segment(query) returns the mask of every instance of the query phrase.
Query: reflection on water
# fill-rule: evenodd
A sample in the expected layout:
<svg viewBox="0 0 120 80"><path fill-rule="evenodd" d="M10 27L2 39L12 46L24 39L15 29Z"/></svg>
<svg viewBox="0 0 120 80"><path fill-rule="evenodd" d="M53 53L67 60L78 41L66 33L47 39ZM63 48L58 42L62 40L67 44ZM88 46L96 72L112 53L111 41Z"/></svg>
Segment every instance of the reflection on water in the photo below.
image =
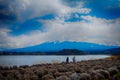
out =
<svg viewBox="0 0 120 80"><path fill-rule="evenodd" d="M67 57L69 57L70 61L72 61L73 56L47 56L48 55L40 56L36 55L38 56L29 55L25 55L27 56L0 56L0 65L3 66L9 66L18 65L16 66L25 65L31 65L35 64L48 63L56 63L65 62L66 58ZM108 55L82 55L78 56L78 55L74 57L76 57L76 61L86 60L99 59L109 57Z"/></svg>

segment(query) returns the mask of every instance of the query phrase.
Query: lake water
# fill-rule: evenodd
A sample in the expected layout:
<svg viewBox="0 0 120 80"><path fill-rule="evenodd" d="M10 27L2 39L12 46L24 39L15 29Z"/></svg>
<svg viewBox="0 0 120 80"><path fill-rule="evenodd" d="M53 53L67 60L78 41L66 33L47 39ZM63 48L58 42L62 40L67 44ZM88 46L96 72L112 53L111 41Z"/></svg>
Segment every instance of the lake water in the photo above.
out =
<svg viewBox="0 0 120 80"><path fill-rule="evenodd" d="M25 65L29 65L30 66L34 64L49 63L56 63L65 62L66 58L67 57L69 57L69 60L72 61L73 56L53 56L54 55L50 56L45 56L47 55L43 56L40 56L36 55L38 56L32 55L27 55L23 56L19 55L21 56L0 56L0 66L9 66L18 65L16 66ZM76 57L75 55L76 61L89 60L100 59L105 58L110 56L107 55L77 55Z"/></svg>

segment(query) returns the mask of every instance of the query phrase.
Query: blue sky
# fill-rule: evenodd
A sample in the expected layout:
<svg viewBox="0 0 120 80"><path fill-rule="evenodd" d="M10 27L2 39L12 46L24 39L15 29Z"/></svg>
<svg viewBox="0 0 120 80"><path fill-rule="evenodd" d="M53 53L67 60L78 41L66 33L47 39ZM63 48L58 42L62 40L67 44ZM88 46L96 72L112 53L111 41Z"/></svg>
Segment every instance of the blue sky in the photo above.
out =
<svg viewBox="0 0 120 80"><path fill-rule="evenodd" d="M100 44L109 45L120 46L120 0L0 0L0 49L6 49L19 48L36 45L39 44L46 42L51 42L60 41L60 42L64 41L85 42L90 42Z"/></svg>

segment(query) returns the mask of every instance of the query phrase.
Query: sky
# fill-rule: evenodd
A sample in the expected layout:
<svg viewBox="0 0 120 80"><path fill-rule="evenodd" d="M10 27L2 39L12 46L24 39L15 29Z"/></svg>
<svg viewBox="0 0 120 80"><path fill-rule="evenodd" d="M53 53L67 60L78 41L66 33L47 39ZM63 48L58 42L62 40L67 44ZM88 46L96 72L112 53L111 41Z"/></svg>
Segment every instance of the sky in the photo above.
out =
<svg viewBox="0 0 120 80"><path fill-rule="evenodd" d="M19 48L20 48L37 45L37 44L41 44L47 42L54 42L58 41L61 42L65 41L80 42L88 42L106 45L115 46L120 46L120 0L0 0L0 50Z"/></svg>

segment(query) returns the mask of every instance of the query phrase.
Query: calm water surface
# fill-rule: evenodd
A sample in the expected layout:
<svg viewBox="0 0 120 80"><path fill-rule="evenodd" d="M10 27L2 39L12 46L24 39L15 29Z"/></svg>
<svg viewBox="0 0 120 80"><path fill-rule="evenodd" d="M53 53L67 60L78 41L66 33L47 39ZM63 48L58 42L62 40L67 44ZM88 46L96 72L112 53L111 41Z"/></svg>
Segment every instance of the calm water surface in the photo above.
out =
<svg viewBox="0 0 120 80"><path fill-rule="evenodd" d="M46 56L47 55L43 56L37 56L39 55L35 56L31 55L28 55L24 56L0 56L0 66L9 66L18 65L16 66L25 65L31 65L35 64L48 63L54 63L59 62L57 63L61 62L65 62L66 58L67 57L69 57L70 61L72 61L73 56ZM110 57L107 55L82 55L78 56L78 55L74 57L76 57L76 61L87 60L102 59L103 58Z"/></svg>

